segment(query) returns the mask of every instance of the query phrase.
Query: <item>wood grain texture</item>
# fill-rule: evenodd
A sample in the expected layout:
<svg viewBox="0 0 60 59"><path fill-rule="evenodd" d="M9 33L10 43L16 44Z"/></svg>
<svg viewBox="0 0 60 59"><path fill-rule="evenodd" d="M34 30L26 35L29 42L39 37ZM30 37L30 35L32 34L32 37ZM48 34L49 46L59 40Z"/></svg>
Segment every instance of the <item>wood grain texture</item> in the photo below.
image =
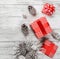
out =
<svg viewBox="0 0 60 59"><path fill-rule="evenodd" d="M60 1L58 0L56 1L58 2L54 1L55 2L52 1L50 2L46 0L47 1L39 0L0 0L0 59L15 59L15 58L14 54L18 44L21 42L19 41L27 40L34 41L35 40L36 42L37 39L31 30L29 26L29 33L30 32L28 36L29 37L24 37L20 29L21 28L21 24L26 23L26 24L28 27L30 23L37 19L38 18L42 16L46 16L46 17L52 28L60 34L60 10L59 12L60 8L58 8L60 3ZM45 2L53 3L56 7L56 11L54 15L51 17L49 17L41 13L42 7ZM32 5L36 8L37 12L37 16L36 17L32 17L29 13L27 7L29 6L27 5ZM59 47L60 44L60 43L54 40L52 41L54 42L59 46L58 50L56 54L53 59L60 59L60 45ZM37 55L39 56L38 59L51 59L41 53ZM22 16L24 13L27 17L26 21L25 18L24 20Z"/></svg>

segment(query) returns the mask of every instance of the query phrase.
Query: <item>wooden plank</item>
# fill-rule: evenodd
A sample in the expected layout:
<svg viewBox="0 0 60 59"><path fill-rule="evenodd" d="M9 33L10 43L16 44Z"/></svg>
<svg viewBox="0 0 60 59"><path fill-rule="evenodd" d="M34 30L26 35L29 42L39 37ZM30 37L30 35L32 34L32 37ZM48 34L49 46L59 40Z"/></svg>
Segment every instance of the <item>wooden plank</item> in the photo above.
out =
<svg viewBox="0 0 60 59"><path fill-rule="evenodd" d="M24 40L28 41L26 40L30 41L29 40L32 42L33 41L37 41L37 39L31 30L29 24L34 21L38 18L40 18L42 16L46 16L46 17L52 28L53 29L59 33L60 35L60 13L59 12L60 8L57 8L59 6L57 4L60 4L60 3L55 1L54 4L55 6L56 4L56 10L55 15L54 13L53 17L49 17L41 13L42 8L43 4L47 1L37 0L0 0L0 59L15 59L15 56L13 54L17 51L15 51L18 45L21 41L26 41ZM21 25L24 23L26 23L27 26L29 26L29 33L28 37L24 37L24 36L21 31ZM28 5L31 5L35 7L37 11L37 16L36 17L32 17L29 13L28 10L27 6L28 8ZM59 44L60 46L60 43L54 40L51 41L55 42L56 42L56 43L59 47L58 50L56 54L53 59L60 59L60 57L57 56L60 56L60 48ZM44 59L51 59L49 58L41 53L40 52L38 59L41 59L39 58ZM24 20L22 16L23 14L27 15L27 19L25 21L25 18ZM53 2L54 1L51 2L51 0L50 1L52 4ZM48 0L47 2L49 2Z"/></svg>

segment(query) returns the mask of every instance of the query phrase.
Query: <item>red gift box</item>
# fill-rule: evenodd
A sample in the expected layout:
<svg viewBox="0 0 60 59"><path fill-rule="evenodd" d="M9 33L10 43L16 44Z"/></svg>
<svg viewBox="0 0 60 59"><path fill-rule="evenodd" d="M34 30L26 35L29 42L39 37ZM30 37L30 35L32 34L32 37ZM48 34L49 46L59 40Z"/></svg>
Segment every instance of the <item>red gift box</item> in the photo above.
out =
<svg viewBox="0 0 60 59"><path fill-rule="evenodd" d="M56 51L58 47L57 45L56 45L52 42L48 40L44 40L46 41L42 44L40 51L43 52L43 53L51 58L53 57L56 52Z"/></svg>
<svg viewBox="0 0 60 59"><path fill-rule="evenodd" d="M47 23L47 19L44 17L42 17L38 19L32 23L30 24L32 25L30 25L33 31L37 37L37 38L41 39L39 38L43 37L49 33L53 32L52 31L52 30L48 22Z"/></svg>
<svg viewBox="0 0 60 59"><path fill-rule="evenodd" d="M42 14L43 13L50 16L55 12L55 6L51 4L47 3L45 4L44 5L42 10Z"/></svg>

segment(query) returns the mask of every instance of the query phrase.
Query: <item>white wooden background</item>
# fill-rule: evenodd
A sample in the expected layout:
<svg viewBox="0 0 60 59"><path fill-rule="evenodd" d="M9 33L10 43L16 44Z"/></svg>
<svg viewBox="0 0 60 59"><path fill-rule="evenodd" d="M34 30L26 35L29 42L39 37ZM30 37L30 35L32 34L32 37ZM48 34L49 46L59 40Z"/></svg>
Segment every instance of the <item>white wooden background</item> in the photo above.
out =
<svg viewBox="0 0 60 59"><path fill-rule="evenodd" d="M30 28L29 26L29 28L30 32L28 37L24 37L22 33L21 32L20 27L21 29L20 25L21 27L21 24L26 23L26 24L28 27L30 23L38 18L42 16L46 16L46 17L48 20L48 21L50 24L52 28L53 29L59 33L60 33L60 10L59 12L60 8L59 5L60 7L60 1L58 0L51 0L47 1L49 0L45 1L47 0L43 1L45 0L0 0L0 59L13 59L16 57L13 55L15 52L16 47L19 43L19 41L26 40L33 40L31 41L37 40L37 39L32 32ZM49 17L43 14L41 12L42 7L45 2L53 3L56 7L56 10L55 14L51 17ZM29 13L27 8L29 4L30 5L31 5L35 7L37 11L37 16L36 17L32 17ZM60 47L59 47L56 54L55 55L53 59L60 59ZM37 59L50 59L50 58L44 55L45 54L40 54L39 58ZM23 19L22 15L24 14L27 15L27 19ZM57 43L58 46L60 46L60 43L56 41L52 40ZM51 1L52 2L48 2L50 1Z"/></svg>

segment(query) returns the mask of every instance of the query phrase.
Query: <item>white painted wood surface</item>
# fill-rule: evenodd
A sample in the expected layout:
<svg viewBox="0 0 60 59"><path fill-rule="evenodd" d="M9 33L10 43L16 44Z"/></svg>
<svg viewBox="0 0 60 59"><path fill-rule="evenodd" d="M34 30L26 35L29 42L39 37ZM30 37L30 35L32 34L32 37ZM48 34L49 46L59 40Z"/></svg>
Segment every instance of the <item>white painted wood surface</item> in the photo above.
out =
<svg viewBox="0 0 60 59"><path fill-rule="evenodd" d="M33 41L36 40L37 40L37 39L32 32L30 28L30 26L29 28L30 32L28 37L25 38L21 32L20 28L21 24L26 23L29 27L29 24L33 21L42 16L46 16L47 19L53 29L55 29L59 34L60 32L60 11L58 10L60 10L59 6L60 2L59 0L54 0L54 1L49 0L48 2L49 2L49 3L52 3L56 6L56 10L55 14L51 17L49 17L41 13L41 10L44 3L42 3L47 1L41 0L0 0L0 59L14 59L15 56L13 55L15 51L16 47L20 41L26 40L30 40L29 39ZM37 16L36 17L32 17L29 13L27 7L29 6L27 5L32 5L36 8L37 12ZM60 43L56 41L55 41L59 47L57 52L53 59L60 59ZM38 59L51 59L46 56L42 54L41 53ZM27 19L25 21L25 18L24 20L22 16L23 14L27 15ZM49 1L50 1L51 1L52 2L50 2Z"/></svg>

